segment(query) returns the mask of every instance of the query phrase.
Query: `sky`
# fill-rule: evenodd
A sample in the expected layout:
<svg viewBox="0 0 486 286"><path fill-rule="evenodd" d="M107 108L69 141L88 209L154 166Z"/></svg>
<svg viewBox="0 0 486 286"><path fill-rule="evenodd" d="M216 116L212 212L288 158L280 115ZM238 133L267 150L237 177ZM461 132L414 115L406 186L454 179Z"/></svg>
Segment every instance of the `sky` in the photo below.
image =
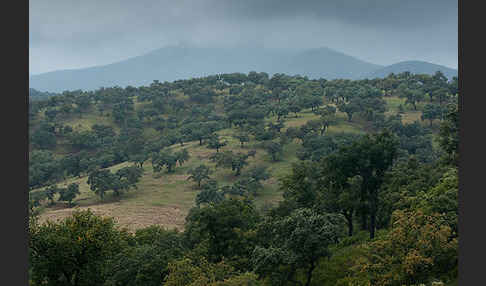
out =
<svg viewBox="0 0 486 286"><path fill-rule="evenodd" d="M458 69L458 1L440 0L311 0L191 0L143 0L139 1L127 0L29 0L29 74L35 74L57 70L81 68L112 63L149 52L162 47L181 44L205 47L222 47L245 46L251 47L304 49L327 47L375 64L387 65L406 60L421 60Z"/></svg>

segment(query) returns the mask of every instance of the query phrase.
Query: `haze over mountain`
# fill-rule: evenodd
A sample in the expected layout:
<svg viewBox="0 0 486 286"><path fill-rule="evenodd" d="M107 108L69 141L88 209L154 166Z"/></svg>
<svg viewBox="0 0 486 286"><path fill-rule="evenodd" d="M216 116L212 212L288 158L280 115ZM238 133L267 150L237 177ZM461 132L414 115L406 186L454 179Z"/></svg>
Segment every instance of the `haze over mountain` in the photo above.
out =
<svg viewBox="0 0 486 286"><path fill-rule="evenodd" d="M444 66L430 63L422 61L405 61L397 63L375 70L363 76L366 78L381 78L385 77L391 73L397 74L403 72L408 71L415 74L433 74L437 71L441 71L448 79L450 79L455 76L458 76L458 71Z"/></svg>
<svg viewBox="0 0 486 286"><path fill-rule="evenodd" d="M409 67L411 72L419 71L433 74L437 70L446 71L449 76L454 70L445 67L422 62L408 62L411 64L400 64L387 67L367 62L328 48L319 48L303 50L291 49L248 48L244 47L232 48L202 48L190 46L171 46L158 49L143 55L106 65L80 69L62 70L40 74L30 76L30 87L40 91L55 92L80 89L87 90L93 90L101 87L118 86L124 87L129 85L134 86L149 85L153 80L170 81L205 76L213 74L238 72L247 73L251 71L266 72L271 75L275 73L282 73L293 75L299 74L311 78L322 78L331 79L340 78L355 79L362 78L367 75L371 77L387 75L388 71L397 73Z"/></svg>

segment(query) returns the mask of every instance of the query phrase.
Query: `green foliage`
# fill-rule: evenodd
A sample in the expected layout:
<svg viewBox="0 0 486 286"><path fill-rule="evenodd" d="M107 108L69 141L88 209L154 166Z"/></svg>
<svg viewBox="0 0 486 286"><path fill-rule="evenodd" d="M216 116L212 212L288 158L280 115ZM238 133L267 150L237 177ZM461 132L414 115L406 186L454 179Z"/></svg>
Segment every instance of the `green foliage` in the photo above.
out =
<svg viewBox="0 0 486 286"><path fill-rule="evenodd" d="M220 140L217 134L212 134L208 142L208 147L212 149L216 149L218 153L220 148L226 146L227 144L227 142L220 142Z"/></svg>
<svg viewBox="0 0 486 286"><path fill-rule="evenodd" d="M233 137L240 141L241 145L242 148L245 142L249 142L250 140L249 136L247 132L240 132L235 134L234 133Z"/></svg>
<svg viewBox="0 0 486 286"><path fill-rule="evenodd" d="M36 147L40 149L53 149L56 145L57 141L56 140L56 135L52 127L46 124L44 125L43 125L32 133L30 137L30 143L34 145Z"/></svg>
<svg viewBox="0 0 486 286"><path fill-rule="evenodd" d="M313 272L317 265L319 259L330 256L329 246L337 242L340 237L343 236L342 227L342 217L330 214L319 214L309 209L298 209L285 218L273 220L267 220L259 227L259 231L263 233L261 236L266 238L261 246L257 246L253 252L252 259L255 271L260 277L268 277L272 285L287 285L292 283L303 285L302 282L296 283L297 279L296 274L300 269L304 274L306 285L310 285Z"/></svg>
<svg viewBox="0 0 486 286"><path fill-rule="evenodd" d="M105 169L106 170L95 170L94 172L90 173L88 177L87 184L90 185L90 189L98 195L102 200L104 197L106 192L115 188L116 175Z"/></svg>
<svg viewBox="0 0 486 286"><path fill-rule="evenodd" d="M29 152L29 187L39 187L55 181L64 175L60 171L60 165L58 161L54 156L52 152L47 150L34 150L31 152Z"/></svg>
<svg viewBox="0 0 486 286"><path fill-rule="evenodd" d="M443 151L445 152L444 159L447 164L458 166L459 138L459 121L458 104L453 104L449 107L449 111L446 116L446 120L442 124L440 129L439 138L439 143Z"/></svg>
<svg viewBox="0 0 486 286"><path fill-rule="evenodd" d="M210 156L210 160L216 163L216 167L221 167L230 168L231 166L232 171L235 171L235 176L239 176L244 166L248 165L247 160L249 156L248 154L238 153L235 154L231 151L225 151L220 153L215 153Z"/></svg>
<svg viewBox="0 0 486 286"><path fill-rule="evenodd" d="M445 224L443 216L437 214L427 215L420 211L395 211L392 226L388 235L362 246L365 254L357 259L352 268L354 275L345 279L348 284L359 285L359 281L365 281L374 285L416 285L422 283L428 283L434 280L447 277L441 277L445 273L449 274L457 269L457 251L458 243L452 232L451 228Z"/></svg>
<svg viewBox="0 0 486 286"><path fill-rule="evenodd" d="M424 106L421 117L421 120L429 120L430 124L431 128L432 127L432 123L434 119L441 119L443 111L441 107L438 105L431 104L429 103Z"/></svg>
<svg viewBox="0 0 486 286"><path fill-rule="evenodd" d="M208 261L214 263L221 262L224 258L227 263L240 270L248 270L250 266L249 261L250 254L255 244L255 235L253 229L260 218L255 208L251 202L231 199L224 200L217 204L210 204L204 207L191 209L186 219L185 232L184 234L190 246L195 247L199 245L206 245Z"/></svg>
<svg viewBox="0 0 486 286"><path fill-rule="evenodd" d="M158 226L152 226L137 230L134 236L135 244L126 248L121 252L117 254L109 264L107 280L104 285L138 285L159 286L163 283L169 272L168 267L169 263L177 259L181 258L186 251L181 235L176 231L168 231L163 229Z"/></svg>
<svg viewBox="0 0 486 286"><path fill-rule="evenodd" d="M258 285L254 275L248 274L244 274L240 275L232 266L223 261L216 263L211 263L203 258L199 261L195 261L189 258L184 258L169 264L169 270L170 272L164 285L171 286L205 286L234 285Z"/></svg>
<svg viewBox="0 0 486 286"><path fill-rule="evenodd" d="M191 168L188 172L189 175L188 180L192 180L198 183L198 188L201 188L201 182L204 180L209 180L210 178L209 176L211 172L209 168L203 164L202 164L195 168Z"/></svg>
<svg viewBox="0 0 486 286"><path fill-rule="evenodd" d="M167 170L168 174L169 173L173 172L173 168L174 168L178 160L177 154L173 154L166 150L162 150L158 153L153 153L151 157L152 157L152 161L153 171L155 172L159 172L161 171L163 166L166 166Z"/></svg>
<svg viewBox="0 0 486 286"><path fill-rule="evenodd" d="M107 277L107 267L111 259L124 248L128 240L127 233L117 230L112 218L101 218L94 215L89 211L75 211L72 216L65 219L58 223L54 223L49 221L43 224L39 224L34 221L29 226L29 261L31 272L30 279L34 285L75 285L102 285Z"/></svg>
<svg viewBox="0 0 486 286"><path fill-rule="evenodd" d="M280 143L271 141L266 141L268 142L264 142L264 148L271 157L272 161L277 162L275 161L279 161L282 155L283 150L283 146Z"/></svg>
<svg viewBox="0 0 486 286"><path fill-rule="evenodd" d="M452 235L458 236L458 217L459 213L458 200L458 171L454 167L444 173L438 184L427 191L418 194L416 200L413 204L413 208L421 209L427 214L431 214L438 213L443 215L445 220L452 231Z"/></svg>
<svg viewBox="0 0 486 286"><path fill-rule="evenodd" d="M144 163L150 159L155 173L167 168L168 177L187 161L190 176L199 186L194 207L188 215L184 233L171 232L155 226L140 230L133 235L120 232L120 246L108 255L101 253L90 262L80 259L79 246L68 241L78 239L69 235L68 226L46 229L36 247L56 249L36 258L31 279L34 285L118 285L396 285L431 281L436 278L446 282L457 280L457 213L458 182L457 169L458 147L457 78L450 82L440 73L434 75L392 74L383 79L347 80L309 79L305 77L251 72L218 75L162 83L155 81L148 86L102 88L93 92L71 91L33 102L29 106L30 149L29 156L29 188L49 187L29 192L29 213L33 221L45 202L64 201L72 206L82 186L75 183L59 189L56 185L71 176L80 178L86 174L89 187L102 198L111 190L116 197L136 186L142 177ZM217 151L209 157L217 167L231 168L235 177L218 170L210 180L209 168L189 158L189 151L202 160L206 160L204 144ZM101 239L102 226L92 227L97 230L86 230L86 238L99 232L98 238L82 245L110 243L109 230L106 241ZM338 132L358 128L376 134L360 137ZM249 201L254 198L268 207L260 214ZM134 163L113 173L106 168L127 161ZM262 162L267 156L256 156L257 149L268 150L272 162ZM251 138L261 142L247 145L248 153L234 151L238 144L243 150ZM193 199L193 193L181 192L182 200ZM442 120L441 128L428 128L435 120ZM431 144L437 132L440 151ZM420 116L428 125L421 122L405 123ZM409 113L404 108L404 103L418 111ZM268 209L280 199L280 191L284 195L277 207ZM289 165L294 160L299 159L287 175ZM219 136L236 138L222 142ZM144 188L151 178L143 178ZM90 260L96 251L88 250ZM42 229L31 222L32 229ZM199 141L198 147L189 141ZM275 179L281 179L277 188Z"/></svg>
<svg viewBox="0 0 486 286"><path fill-rule="evenodd" d="M115 173L111 173L110 170L105 169L101 170L96 170L90 173L88 177L87 184L90 185L90 189L98 195L103 199L105 194L108 190L113 190L115 195L116 196L120 196L122 191L126 191L132 188L137 188L136 185L139 181L143 173L143 169L136 166L128 166L130 167L125 167L119 170Z"/></svg>
<svg viewBox="0 0 486 286"><path fill-rule="evenodd" d="M67 201L70 207L71 206L74 204L72 202L76 196L80 194L79 188L79 184L75 183L71 183L73 184L69 184L67 188L61 189L59 193L60 194L59 201Z"/></svg>
<svg viewBox="0 0 486 286"><path fill-rule="evenodd" d="M203 204L217 204L224 200L225 198L225 193L219 189L216 181L212 180L208 180L205 184L202 185L202 189L196 196L195 202L198 207Z"/></svg>

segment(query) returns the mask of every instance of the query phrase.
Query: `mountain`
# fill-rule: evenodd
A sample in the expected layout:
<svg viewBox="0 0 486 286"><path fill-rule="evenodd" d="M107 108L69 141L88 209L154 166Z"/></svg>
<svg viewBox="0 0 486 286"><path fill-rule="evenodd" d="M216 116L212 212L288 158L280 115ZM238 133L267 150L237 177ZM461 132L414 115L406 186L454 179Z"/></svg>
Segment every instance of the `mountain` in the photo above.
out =
<svg viewBox="0 0 486 286"><path fill-rule="evenodd" d="M433 74L437 71L441 71L447 78L452 79L453 76L458 76L458 71L444 66L430 63L422 61L403 61L391 65L380 68L371 72L364 74L362 78L382 78L387 76L391 73L397 74L403 72L408 71L415 74Z"/></svg>
<svg viewBox="0 0 486 286"><path fill-rule="evenodd" d="M42 92L32 88L29 88L29 99L32 100L41 100L46 99L51 96L57 95L59 94L47 92Z"/></svg>
<svg viewBox="0 0 486 286"><path fill-rule="evenodd" d="M150 84L154 80L169 81L205 76L213 74L239 72L247 73L251 71L266 72L271 75L275 73L298 74L312 78L348 78L353 79L361 75L382 67L327 48L321 48L306 50L274 49L240 48L203 48L175 46L158 49L146 54L111 64L80 69L54 71L30 76L30 87L41 91L58 92L77 89L90 90L117 85L123 87L128 85L137 86Z"/></svg>

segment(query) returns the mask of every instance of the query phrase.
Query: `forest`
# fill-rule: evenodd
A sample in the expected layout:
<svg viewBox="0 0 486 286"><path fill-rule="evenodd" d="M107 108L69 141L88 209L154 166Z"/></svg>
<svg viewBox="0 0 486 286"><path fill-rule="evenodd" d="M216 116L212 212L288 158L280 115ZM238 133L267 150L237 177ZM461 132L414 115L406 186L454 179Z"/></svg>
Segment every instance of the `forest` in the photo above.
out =
<svg viewBox="0 0 486 286"><path fill-rule="evenodd" d="M29 101L29 285L156 285L160 286L191 285L300 285L457 285L458 253L458 96L458 77L449 80L440 72L430 75L405 72L380 78L359 80L339 79L329 80L251 71L247 73L219 74L170 82L153 81L149 86L106 87L91 91L76 90L43 95Z"/></svg>

